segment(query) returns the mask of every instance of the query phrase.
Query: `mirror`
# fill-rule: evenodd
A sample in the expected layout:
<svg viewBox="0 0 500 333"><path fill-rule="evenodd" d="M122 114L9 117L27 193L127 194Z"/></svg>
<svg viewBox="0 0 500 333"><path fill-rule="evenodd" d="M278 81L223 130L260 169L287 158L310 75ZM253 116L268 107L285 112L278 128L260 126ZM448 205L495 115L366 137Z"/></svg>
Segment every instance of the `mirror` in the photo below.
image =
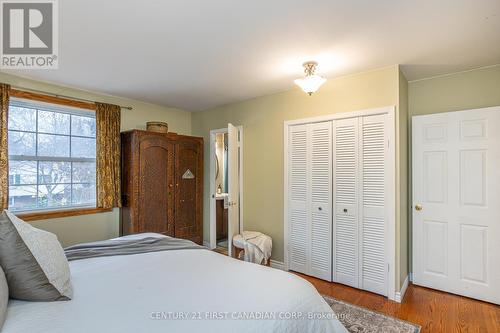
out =
<svg viewBox="0 0 500 333"><path fill-rule="evenodd" d="M216 139L215 162L215 179L216 193L219 194L227 193L227 180L228 178L227 173L228 169L227 167L228 159L227 161L228 152L227 154L228 144L228 137L227 133L219 133L216 135Z"/></svg>

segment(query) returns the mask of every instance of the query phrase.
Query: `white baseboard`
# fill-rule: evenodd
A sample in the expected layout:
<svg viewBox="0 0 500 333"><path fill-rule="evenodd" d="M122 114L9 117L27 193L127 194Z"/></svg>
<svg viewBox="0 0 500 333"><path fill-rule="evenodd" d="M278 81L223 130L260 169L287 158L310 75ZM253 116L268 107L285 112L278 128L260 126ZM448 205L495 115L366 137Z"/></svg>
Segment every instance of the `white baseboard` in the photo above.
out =
<svg viewBox="0 0 500 333"><path fill-rule="evenodd" d="M285 270L285 267L284 262L279 261L271 259L270 262L270 266L277 269L284 270Z"/></svg>
<svg viewBox="0 0 500 333"><path fill-rule="evenodd" d="M207 241L203 241L203 246L209 249L212 248L210 246L210 242Z"/></svg>
<svg viewBox="0 0 500 333"><path fill-rule="evenodd" d="M409 276L407 276L404 281L400 291L395 293L395 297L394 300L399 303L401 303L404 298L404 296L408 287L409 281Z"/></svg>

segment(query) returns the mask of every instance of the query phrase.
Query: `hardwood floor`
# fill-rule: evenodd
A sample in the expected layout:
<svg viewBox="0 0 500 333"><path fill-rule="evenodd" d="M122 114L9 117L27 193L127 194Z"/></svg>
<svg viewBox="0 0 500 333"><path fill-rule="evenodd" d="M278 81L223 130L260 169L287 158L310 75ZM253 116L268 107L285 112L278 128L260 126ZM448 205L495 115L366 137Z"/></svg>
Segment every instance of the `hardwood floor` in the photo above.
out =
<svg viewBox="0 0 500 333"><path fill-rule="evenodd" d="M464 297L443 292L410 284L407 290L402 303L391 301L385 297L372 293L349 287L344 285L326 281L298 273L291 272L313 283L319 293L341 300L417 324L422 327L421 333L456 333L460 332L475 333L500 333L500 306Z"/></svg>
<svg viewBox="0 0 500 333"><path fill-rule="evenodd" d="M224 255L228 255L228 250L227 248L218 246L214 249L213 250L213 251Z"/></svg>
<svg viewBox="0 0 500 333"><path fill-rule="evenodd" d="M389 300L382 296L338 284L325 281L304 275L296 273L310 282L317 288L318 292L344 301L405 320L418 324L422 326L422 333L482 332L500 332L500 306L434 290L413 285L409 286L403 301L401 304Z"/></svg>

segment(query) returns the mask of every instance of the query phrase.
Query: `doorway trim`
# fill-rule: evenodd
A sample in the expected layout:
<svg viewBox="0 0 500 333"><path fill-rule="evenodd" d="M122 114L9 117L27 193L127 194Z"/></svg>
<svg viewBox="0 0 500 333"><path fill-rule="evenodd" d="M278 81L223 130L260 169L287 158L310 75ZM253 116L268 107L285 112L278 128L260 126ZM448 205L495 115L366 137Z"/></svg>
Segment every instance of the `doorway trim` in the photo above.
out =
<svg viewBox="0 0 500 333"><path fill-rule="evenodd" d="M210 142L209 178L209 219L210 223L209 228L209 245L210 249L214 249L217 247L216 232L216 201L215 196L216 192L215 185L215 161L213 157L215 153L216 134L228 133L228 128L220 128L218 129L210 130ZM240 182L239 191L239 222L240 233L243 229L243 158L243 126L237 126L239 133L239 184Z"/></svg>
<svg viewBox="0 0 500 333"><path fill-rule="evenodd" d="M289 127L295 125L328 121L332 121L341 119L356 118L362 116L369 116L381 114L387 114L388 118L388 123L393 125L388 127L388 140L389 138L388 152L390 159L388 165L388 173L394 176L387 179L389 187L395 189L387 193L387 201L388 211L392 212L388 217L388 222L385 230L387 242L385 245L386 251L387 275L387 297L391 300L396 300L396 291L400 291L396 288L396 197L396 137L395 106L388 106L386 107L376 108L356 111L337 113L324 116L310 117L308 118L284 121L283 139L284 145L283 154L283 185L284 195L283 199L284 233L284 270L289 271L289 239L290 227L288 219L288 190L289 182L288 175L289 173L287 160L288 156L288 145Z"/></svg>

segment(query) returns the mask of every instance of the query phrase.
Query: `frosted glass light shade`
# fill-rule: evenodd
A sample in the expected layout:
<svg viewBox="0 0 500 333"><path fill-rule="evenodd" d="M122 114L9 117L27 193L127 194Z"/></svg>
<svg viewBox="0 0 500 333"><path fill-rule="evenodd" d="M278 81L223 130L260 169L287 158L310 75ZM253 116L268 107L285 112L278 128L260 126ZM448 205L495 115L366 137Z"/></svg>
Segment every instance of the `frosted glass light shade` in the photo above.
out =
<svg viewBox="0 0 500 333"><path fill-rule="evenodd" d="M326 81L326 79L318 75L314 74L313 75L309 75L302 79L298 79L294 80L294 83L298 85L302 90L310 95L318 90Z"/></svg>

